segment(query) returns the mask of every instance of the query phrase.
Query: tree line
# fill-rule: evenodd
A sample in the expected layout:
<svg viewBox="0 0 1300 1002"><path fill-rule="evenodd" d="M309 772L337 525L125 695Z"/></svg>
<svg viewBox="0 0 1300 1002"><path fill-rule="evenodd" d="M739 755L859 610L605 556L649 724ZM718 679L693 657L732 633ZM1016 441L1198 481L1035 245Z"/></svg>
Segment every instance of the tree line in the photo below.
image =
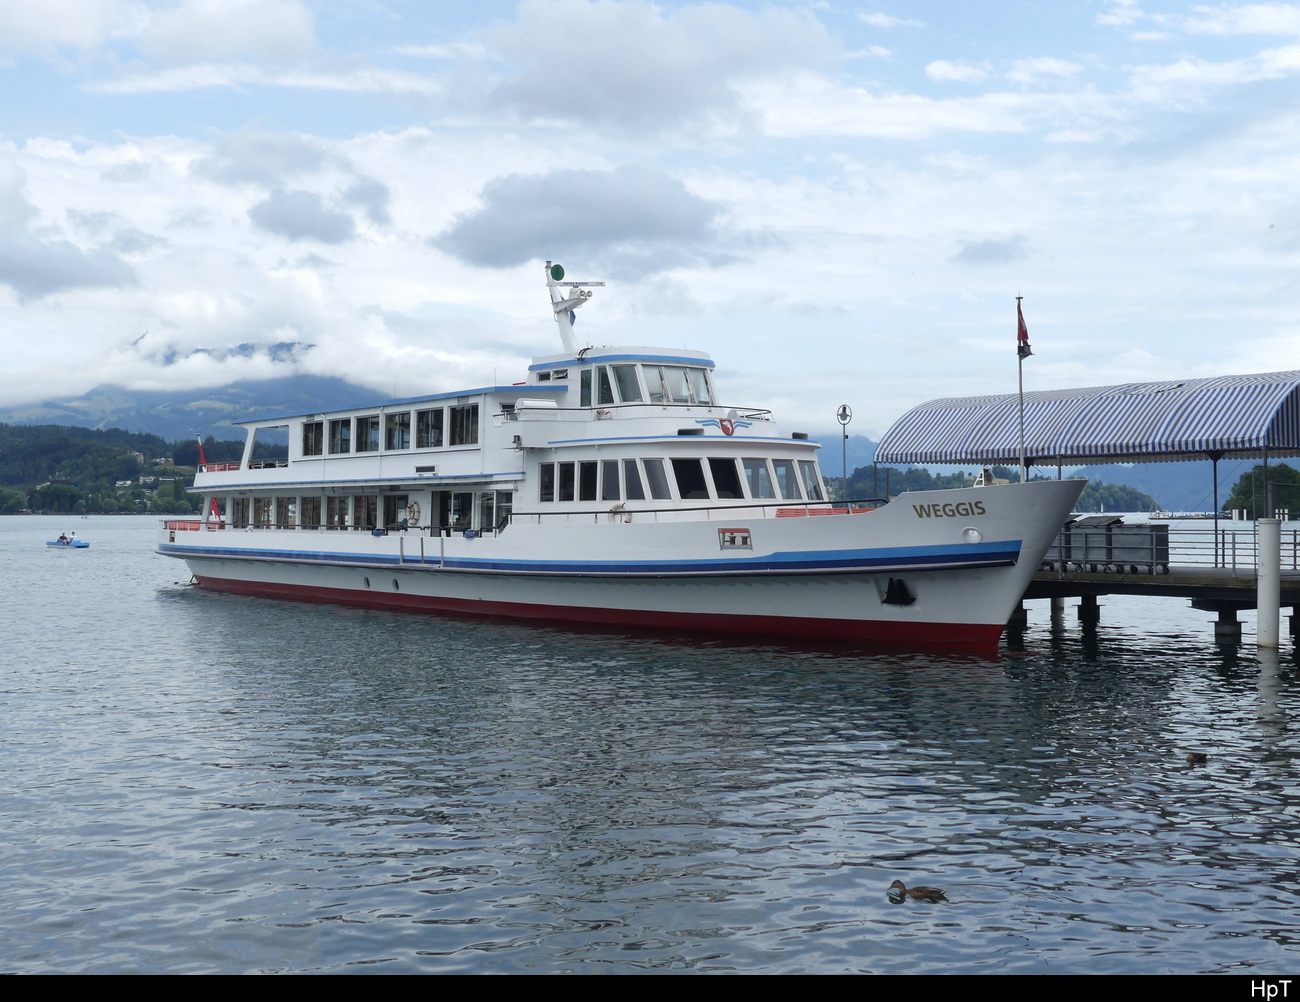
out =
<svg viewBox="0 0 1300 1002"><path fill-rule="evenodd" d="M188 494L198 463L197 441L169 442L159 436L116 429L95 429L57 425L0 425L0 513L10 514L24 511L79 514L133 512L181 514L198 512L201 502ZM238 460L242 454L243 442L219 441L210 436L204 442L205 457L211 462ZM274 458L285 453L285 447L261 446L255 458Z"/></svg>

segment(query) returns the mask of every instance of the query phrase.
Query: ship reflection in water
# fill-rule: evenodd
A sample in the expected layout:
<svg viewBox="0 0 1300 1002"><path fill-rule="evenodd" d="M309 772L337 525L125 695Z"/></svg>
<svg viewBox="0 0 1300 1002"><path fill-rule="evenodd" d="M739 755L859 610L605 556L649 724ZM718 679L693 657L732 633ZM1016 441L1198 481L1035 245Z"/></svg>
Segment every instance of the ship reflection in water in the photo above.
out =
<svg viewBox="0 0 1300 1002"><path fill-rule="evenodd" d="M152 520L97 519L95 563L42 560L43 518L0 524L0 548L17 571L1 584L15 623L1 722L7 743L5 971L385 971L1158 972L1285 970L1297 961L1295 748L1296 666L1290 652L1262 666L1252 649L1218 650L1202 617L1158 600L1112 598L1095 637L1070 624L1054 635L1035 614L1021 649L983 658L594 631L252 599L174 586L176 563L146 553ZM946 889L948 902L892 905L886 891L892 881ZM72 608L79 628L49 642Z"/></svg>

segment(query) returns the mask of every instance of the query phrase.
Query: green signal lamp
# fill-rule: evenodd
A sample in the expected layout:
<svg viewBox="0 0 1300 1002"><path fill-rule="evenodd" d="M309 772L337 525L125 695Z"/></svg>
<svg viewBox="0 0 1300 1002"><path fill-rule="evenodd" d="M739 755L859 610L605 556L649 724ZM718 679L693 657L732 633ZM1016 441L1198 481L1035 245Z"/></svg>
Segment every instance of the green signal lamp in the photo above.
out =
<svg viewBox="0 0 1300 1002"><path fill-rule="evenodd" d="M559 281L563 280L565 273L564 268L558 264L553 264L549 270L550 275L553 281Z"/></svg>

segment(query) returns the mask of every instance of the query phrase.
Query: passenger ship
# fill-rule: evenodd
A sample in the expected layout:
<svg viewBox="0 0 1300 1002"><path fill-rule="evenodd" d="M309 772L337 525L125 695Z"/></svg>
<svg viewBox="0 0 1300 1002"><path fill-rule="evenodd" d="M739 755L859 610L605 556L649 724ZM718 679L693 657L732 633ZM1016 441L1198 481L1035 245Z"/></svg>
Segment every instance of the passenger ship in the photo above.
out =
<svg viewBox="0 0 1300 1002"><path fill-rule="evenodd" d="M699 351L625 346L579 348L573 332L574 311L589 300L593 283L566 281L561 266L546 262L546 280L564 351L534 359L525 381L331 412L248 421L241 462L201 464L192 490L205 498L201 519L165 521L157 551L186 561L200 587L281 598L582 623L813 639L992 648L1084 483L1048 481L904 494L888 502L829 502L813 443L805 433L783 431L767 409L731 406L719 400L709 356ZM257 443L287 433L287 460L254 461Z"/></svg>

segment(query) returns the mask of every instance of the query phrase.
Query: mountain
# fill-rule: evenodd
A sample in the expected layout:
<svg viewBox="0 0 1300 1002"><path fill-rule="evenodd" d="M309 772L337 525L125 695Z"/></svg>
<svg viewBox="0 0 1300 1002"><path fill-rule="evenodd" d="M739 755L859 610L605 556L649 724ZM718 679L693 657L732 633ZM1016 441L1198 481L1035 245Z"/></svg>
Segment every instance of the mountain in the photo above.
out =
<svg viewBox="0 0 1300 1002"><path fill-rule="evenodd" d="M1067 471L1068 475L1132 487L1152 497L1167 511L1212 511L1213 505L1212 465L1207 459L1189 462L1097 465ZM1219 468L1219 501L1222 505L1242 472L1248 468L1249 461L1220 461Z"/></svg>
<svg viewBox="0 0 1300 1002"><path fill-rule="evenodd" d="M243 432L231 427L234 422L259 417L303 413L360 406L384 399L384 394L337 378L303 375L273 379L242 381L220 387L179 391L140 391L104 384L83 395L0 410L0 423L15 425L52 424L100 429L113 428L159 436L168 441L186 440L200 434L222 440L243 439Z"/></svg>

